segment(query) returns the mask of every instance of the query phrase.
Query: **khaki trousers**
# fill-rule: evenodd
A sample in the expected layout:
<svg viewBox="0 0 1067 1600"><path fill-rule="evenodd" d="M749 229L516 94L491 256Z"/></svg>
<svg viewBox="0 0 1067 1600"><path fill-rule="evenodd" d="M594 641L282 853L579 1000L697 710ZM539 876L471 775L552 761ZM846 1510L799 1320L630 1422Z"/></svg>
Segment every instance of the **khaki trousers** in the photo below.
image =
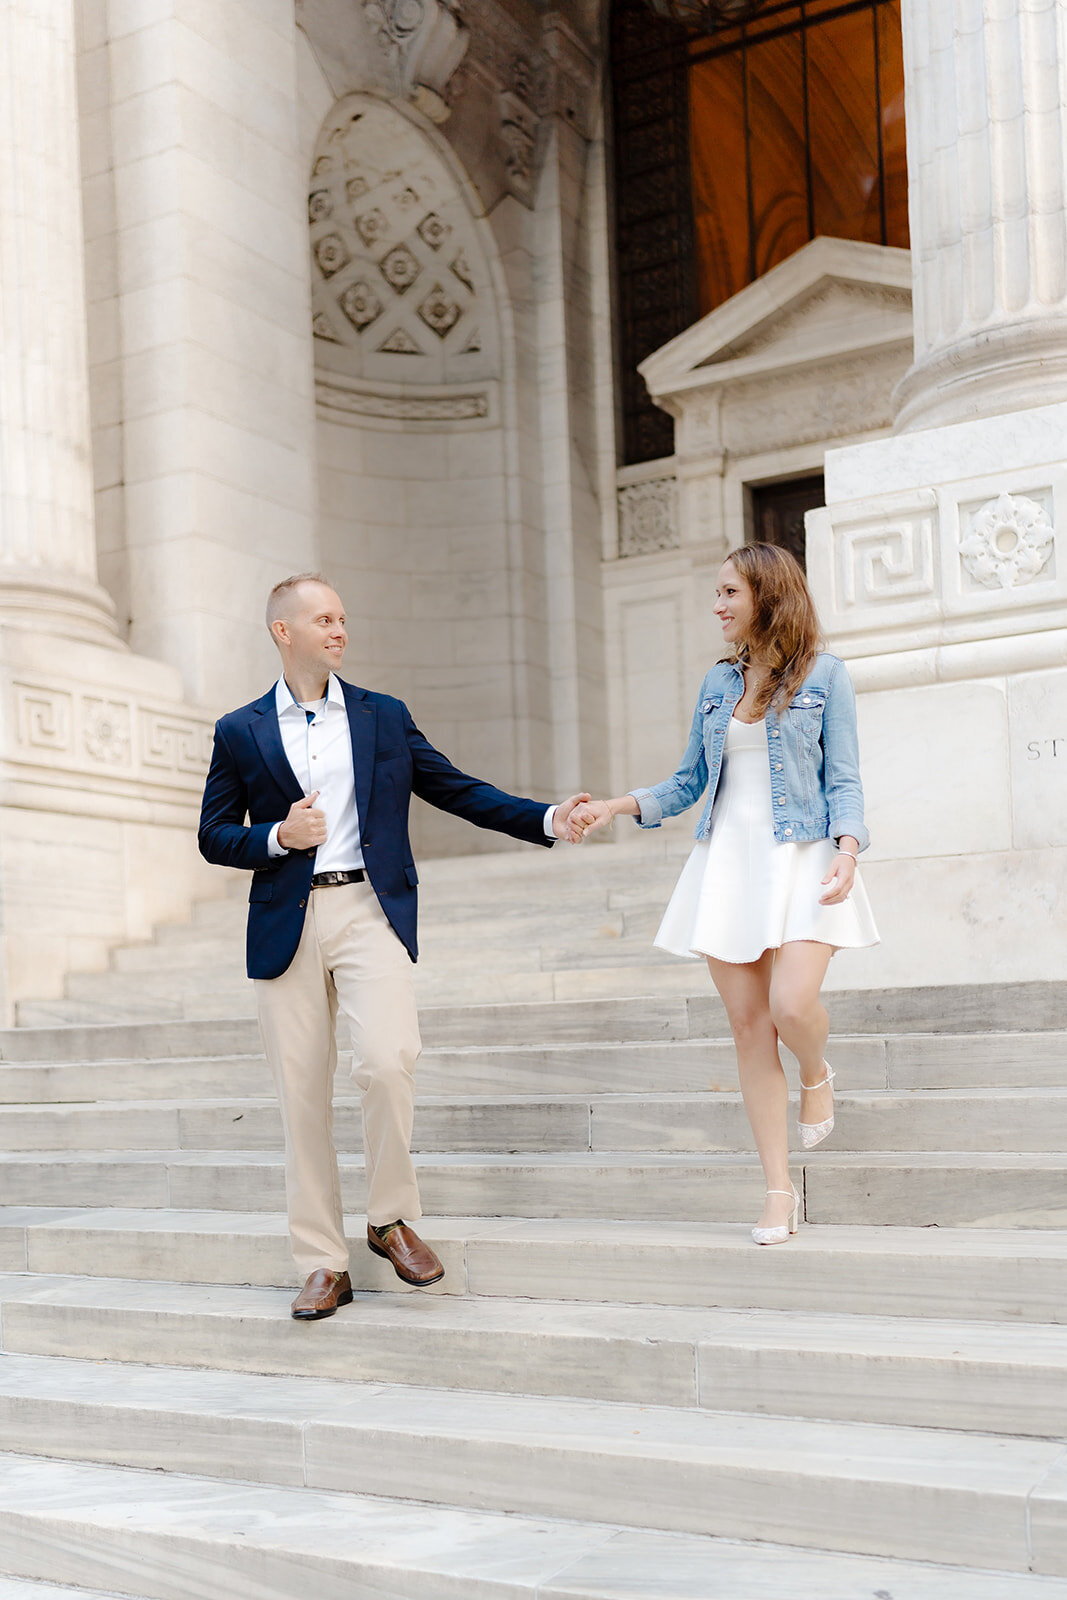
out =
<svg viewBox="0 0 1067 1600"><path fill-rule="evenodd" d="M285 1139L285 1175L291 1245L296 1266L305 1277L318 1268L344 1272L349 1267L337 1158L333 1137L333 1084L337 1058L335 1025L338 1008L350 1022L353 1046L353 1075L362 1095L368 1220L376 1225L421 1217L418 1187L410 1151L414 1104L414 1066L421 1049L410 957L389 923L370 884L366 882L311 889L301 941L289 969L277 979L255 981L260 1030L279 1096Z"/></svg>

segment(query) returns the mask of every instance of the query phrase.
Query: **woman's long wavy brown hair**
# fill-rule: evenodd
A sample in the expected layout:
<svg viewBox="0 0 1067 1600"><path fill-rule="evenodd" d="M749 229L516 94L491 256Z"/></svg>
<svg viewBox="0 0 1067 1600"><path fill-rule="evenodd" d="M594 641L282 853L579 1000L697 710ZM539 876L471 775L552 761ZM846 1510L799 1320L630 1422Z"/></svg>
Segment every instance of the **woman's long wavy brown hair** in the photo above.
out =
<svg viewBox="0 0 1067 1600"><path fill-rule="evenodd" d="M769 674L752 707L757 717L764 716L769 707L787 705L809 675L823 641L815 607L801 566L789 551L764 542L734 548L725 558L750 585L754 598L753 622L744 641L735 649L735 659L742 664L752 655L769 665Z"/></svg>

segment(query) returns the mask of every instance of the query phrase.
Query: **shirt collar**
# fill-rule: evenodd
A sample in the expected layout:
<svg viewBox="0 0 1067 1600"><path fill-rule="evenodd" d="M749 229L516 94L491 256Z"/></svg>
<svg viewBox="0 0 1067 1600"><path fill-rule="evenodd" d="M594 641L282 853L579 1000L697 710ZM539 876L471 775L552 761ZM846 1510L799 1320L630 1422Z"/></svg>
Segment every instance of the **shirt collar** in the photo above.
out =
<svg viewBox="0 0 1067 1600"><path fill-rule="evenodd" d="M303 715L303 709L295 699L283 675L276 682L275 693L276 710L279 716L298 710ZM344 707L344 698L341 683L336 674L330 672L327 685L326 707L335 706Z"/></svg>

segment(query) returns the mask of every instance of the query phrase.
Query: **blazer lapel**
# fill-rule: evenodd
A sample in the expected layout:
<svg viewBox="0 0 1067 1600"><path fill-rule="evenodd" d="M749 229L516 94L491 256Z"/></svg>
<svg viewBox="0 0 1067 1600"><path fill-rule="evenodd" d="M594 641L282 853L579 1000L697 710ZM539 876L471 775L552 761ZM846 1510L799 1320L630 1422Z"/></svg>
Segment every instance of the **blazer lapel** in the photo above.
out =
<svg viewBox="0 0 1067 1600"><path fill-rule="evenodd" d="M304 797L304 792L285 754L277 715L275 692L273 688L260 700L253 705L251 712L251 732L269 773L287 799L293 803Z"/></svg>
<svg viewBox="0 0 1067 1600"><path fill-rule="evenodd" d="M356 804L362 833L366 828L373 777L376 743L376 707L366 699L366 691L341 680L348 714L352 746Z"/></svg>

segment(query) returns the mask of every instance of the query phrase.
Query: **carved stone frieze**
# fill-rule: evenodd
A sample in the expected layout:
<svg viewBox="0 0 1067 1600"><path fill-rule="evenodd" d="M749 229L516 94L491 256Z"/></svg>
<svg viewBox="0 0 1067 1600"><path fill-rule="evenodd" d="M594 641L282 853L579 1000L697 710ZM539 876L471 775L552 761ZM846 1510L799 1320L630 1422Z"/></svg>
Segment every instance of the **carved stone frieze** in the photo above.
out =
<svg viewBox="0 0 1067 1600"><path fill-rule="evenodd" d="M623 557L642 555L678 547L680 543L677 480L673 477L659 477L621 488L618 492L619 554Z"/></svg>
<svg viewBox="0 0 1067 1600"><path fill-rule="evenodd" d="M773 384L764 379L752 379L731 385L723 400L722 437L726 449L742 454L855 434L858 425L868 431L892 425L892 392L903 362L895 351L873 357L851 357L774 375Z"/></svg>
<svg viewBox="0 0 1067 1600"><path fill-rule="evenodd" d="M72 688L67 683L16 680L11 687L14 700L14 746L4 752L8 759L83 774L106 784L111 780L179 788L183 804L191 790L198 790L211 755L212 720L141 702L136 692L110 695Z"/></svg>

